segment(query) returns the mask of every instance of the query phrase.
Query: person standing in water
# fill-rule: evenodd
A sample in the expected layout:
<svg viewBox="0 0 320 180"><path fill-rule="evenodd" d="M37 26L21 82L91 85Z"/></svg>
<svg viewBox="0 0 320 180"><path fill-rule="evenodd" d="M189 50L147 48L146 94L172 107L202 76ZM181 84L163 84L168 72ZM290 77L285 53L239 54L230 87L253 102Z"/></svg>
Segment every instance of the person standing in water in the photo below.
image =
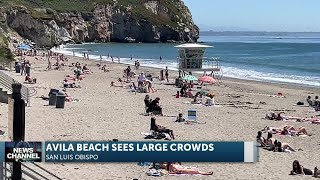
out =
<svg viewBox="0 0 320 180"><path fill-rule="evenodd" d="M118 57L118 63L120 63L120 57Z"/></svg>
<svg viewBox="0 0 320 180"><path fill-rule="evenodd" d="M162 56L160 56L160 63L162 60Z"/></svg>
<svg viewBox="0 0 320 180"><path fill-rule="evenodd" d="M75 51L73 51L73 57L75 57Z"/></svg>
<svg viewBox="0 0 320 180"><path fill-rule="evenodd" d="M169 82L168 77L169 76L168 71L168 67L166 66L165 72L165 76L167 80L167 82Z"/></svg>

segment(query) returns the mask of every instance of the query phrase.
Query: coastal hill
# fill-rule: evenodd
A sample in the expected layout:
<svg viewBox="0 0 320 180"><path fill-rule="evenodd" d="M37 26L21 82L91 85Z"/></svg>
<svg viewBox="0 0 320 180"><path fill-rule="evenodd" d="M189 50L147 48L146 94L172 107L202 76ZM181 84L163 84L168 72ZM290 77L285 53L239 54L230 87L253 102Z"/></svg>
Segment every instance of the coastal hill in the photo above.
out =
<svg viewBox="0 0 320 180"><path fill-rule="evenodd" d="M190 11L184 4L182 0L0 0L0 15L1 19L0 23L0 35L8 31L17 32L21 37L34 41L38 47L51 47L66 42L73 42L77 43L86 42L142 42L146 43L161 42L196 42L199 36L199 29L194 23Z"/></svg>

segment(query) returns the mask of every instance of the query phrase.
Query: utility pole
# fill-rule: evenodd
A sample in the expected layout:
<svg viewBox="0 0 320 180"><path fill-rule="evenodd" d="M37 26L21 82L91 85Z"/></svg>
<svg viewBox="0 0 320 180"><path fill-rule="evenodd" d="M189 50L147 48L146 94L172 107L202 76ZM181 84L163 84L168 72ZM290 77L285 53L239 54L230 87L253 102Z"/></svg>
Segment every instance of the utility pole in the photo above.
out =
<svg viewBox="0 0 320 180"><path fill-rule="evenodd" d="M16 144L17 143L21 141L24 141L25 137L25 103L23 99L21 97L21 89L22 85L19 83L15 83L11 85L13 90L12 97L13 101L14 99L13 114L13 140ZM13 167L12 180L20 180L22 179L21 162L13 162Z"/></svg>

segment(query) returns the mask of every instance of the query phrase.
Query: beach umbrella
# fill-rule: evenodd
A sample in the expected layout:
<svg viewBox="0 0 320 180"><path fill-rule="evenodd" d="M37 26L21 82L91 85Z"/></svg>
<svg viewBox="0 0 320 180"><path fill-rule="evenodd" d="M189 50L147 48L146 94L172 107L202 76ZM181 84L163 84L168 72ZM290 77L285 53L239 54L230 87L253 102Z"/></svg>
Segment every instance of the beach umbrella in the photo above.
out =
<svg viewBox="0 0 320 180"><path fill-rule="evenodd" d="M17 49L24 50L29 50L32 48L28 45L24 44L19 44L21 45L18 45Z"/></svg>
<svg viewBox="0 0 320 180"><path fill-rule="evenodd" d="M209 76L203 76L198 79L200 82L211 83L215 83L216 81L213 77Z"/></svg>
<svg viewBox="0 0 320 180"><path fill-rule="evenodd" d="M198 80L195 76L189 75L187 75L182 78L182 79L188 81L197 81Z"/></svg>

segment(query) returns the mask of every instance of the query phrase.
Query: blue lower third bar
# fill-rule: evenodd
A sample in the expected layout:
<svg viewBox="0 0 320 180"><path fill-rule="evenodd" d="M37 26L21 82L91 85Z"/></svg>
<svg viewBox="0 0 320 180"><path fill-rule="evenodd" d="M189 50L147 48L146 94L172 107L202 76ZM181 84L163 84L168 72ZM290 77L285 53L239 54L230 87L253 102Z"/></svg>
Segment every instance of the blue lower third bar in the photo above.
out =
<svg viewBox="0 0 320 180"><path fill-rule="evenodd" d="M45 162L258 162L259 154L257 146L254 142L45 142L43 158Z"/></svg>

